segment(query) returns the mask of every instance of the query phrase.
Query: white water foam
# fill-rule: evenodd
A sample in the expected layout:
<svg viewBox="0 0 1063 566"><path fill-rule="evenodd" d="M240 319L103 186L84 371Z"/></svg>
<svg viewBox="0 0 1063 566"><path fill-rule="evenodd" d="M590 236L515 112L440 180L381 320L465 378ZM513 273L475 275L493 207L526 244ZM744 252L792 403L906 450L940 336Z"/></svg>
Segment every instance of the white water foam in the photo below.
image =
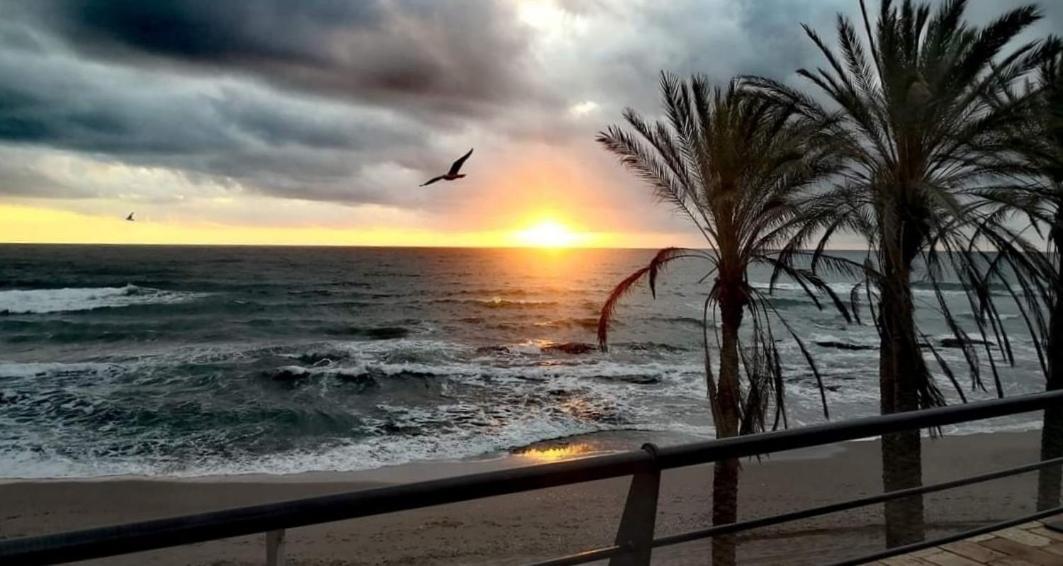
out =
<svg viewBox="0 0 1063 566"><path fill-rule="evenodd" d="M201 295L196 293L186 293L141 287L132 284L121 287L75 288L21 290L0 291L0 313L19 314L35 314L91 310L102 308L112 308L148 304L173 304L193 299Z"/></svg>

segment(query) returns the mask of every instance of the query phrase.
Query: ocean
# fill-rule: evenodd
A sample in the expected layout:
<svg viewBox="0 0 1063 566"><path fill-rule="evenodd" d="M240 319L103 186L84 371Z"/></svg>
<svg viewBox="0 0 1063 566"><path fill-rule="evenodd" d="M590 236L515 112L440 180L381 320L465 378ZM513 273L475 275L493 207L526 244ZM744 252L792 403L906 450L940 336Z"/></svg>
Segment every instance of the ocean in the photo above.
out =
<svg viewBox="0 0 1063 566"><path fill-rule="evenodd" d="M500 456L535 442L603 431L637 431L666 442L712 437L702 363L700 310L706 289L703 264L684 262L662 275L657 300L644 287L629 295L619 308L607 354L594 349L597 314L611 287L651 258L653 250L581 250L2 245L0 249L0 478L89 477L123 474L161 476L363 470L404 463ZM808 344L825 378L832 421L877 414L877 337L865 310L863 324L847 324L836 311L819 309L792 284L783 282L771 300ZM816 384L794 343L780 341L785 373L790 427L824 421ZM1043 389L1034 347L1013 305L1000 302L1017 360L1014 367L1000 367L1008 395ZM940 342L948 333L929 288L916 283L920 325L929 338ZM941 347L971 399L992 397L992 380L985 374L990 392L972 392L959 348ZM1035 426L1035 415L948 430L952 434ZM961 286L954 284L944 290L949 301L974 326ZM959 397L946 379L939 385L953 403ZM766 288L768 272L754 272L751 282ZM854 283L838 279L835 287L846 294ZM836 252L862 261L864 252Z"/></svg>

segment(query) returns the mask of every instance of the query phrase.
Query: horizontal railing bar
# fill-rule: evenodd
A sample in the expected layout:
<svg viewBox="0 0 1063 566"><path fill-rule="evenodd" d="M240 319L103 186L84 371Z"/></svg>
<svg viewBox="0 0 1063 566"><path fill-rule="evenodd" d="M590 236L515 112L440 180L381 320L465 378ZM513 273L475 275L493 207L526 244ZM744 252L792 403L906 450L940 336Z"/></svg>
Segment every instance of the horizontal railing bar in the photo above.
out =
<svg viewBox="0 0 1063 566"><path fill-rule="evenodd" d="M573 554L544 561L529 564L526 566L566 566L586 563L613 557L623 550L621 546L614 545L612 546L589 550Z"/></svg>
<svg viewBox="0 0 1063 566"><path fill-rule="evenodd" d="M1063 463L1063 457L1052 459L969 477L918 487L904 489L793 512L727 524L661 537L654 540L654 547L668 546L720 535L733 534L745 531L848 510L900 498L952 489L1034 471L1046 467Z"/></svg>
<svg viewBox="0 0 1063 566"><path fill-rule="evenodd" d="M785 451L878 436L910 430L928 428L1011 415L1043 409L1053 402L1063 401L1063 391L1051 391L1004 399L1000 399L908 412L854 419L838 423L828 423L784 430L659 448L657 455L658 464L663 470L734 458Z"/></svg>
<svg viewBox="0 0 1063 566"><path fill-rule="evenodd" d="M100 528L0 541L0 563L9 560L24 564L53 564L128 553L310 525L507 494L630 475L652 466L652 458L646 451L633 451L587 459L495 471L357 491Z"/></svg>
<svg viewBox="0 0 1063 566"><path fill-rule="evenodd" d="M1063 513L1063 505L1050 509L1041 511L1018 518L1004 521L972 529L930 540L892 548L873 554L833 563L827 566L856 566L868 563L951 543L1005 529L1033 521L1050 517Z"/></svg>
<svg viewBox="0 0 1063 566"><path fill-rule="evenodd" d="M510 469L225 510L94 529L0 541L0 558L26 564L56 563L115 555L355 518L629 475L655 466L664 469L688 466L720 460L790 450L881 435L904 430L927 428L1039 410L1063 399L1063 390L919 411L886 415L657 449L656 458L641 450L565 462Z"/></svg>

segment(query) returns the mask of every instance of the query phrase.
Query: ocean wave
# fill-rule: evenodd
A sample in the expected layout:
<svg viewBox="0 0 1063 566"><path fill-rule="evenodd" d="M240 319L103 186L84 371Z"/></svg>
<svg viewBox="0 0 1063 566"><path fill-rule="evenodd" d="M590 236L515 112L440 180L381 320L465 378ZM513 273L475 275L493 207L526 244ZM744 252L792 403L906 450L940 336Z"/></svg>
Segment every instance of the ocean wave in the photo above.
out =
<svg viewBox="0 0 1063 566"><path fill-rule="evenodd" d="M701 328L704 322L699 318L687 316L650 316L645 319L658 322L662 322L672 324L680 324L697 328ZM615 320L612 324L616 324Z"/></svg>
<svg viewBox="0 0 1063 566"><path fill-rule="evenodd" d="M159 359L116 364L0 364L0 377L18 375L25 379L0 380L0 427L31 414L48 425L21 428L17 443L0 438L0 477L58 477L127 474L161 476L361 470L412 462L450 460L499 454L533 442L589 432L631 429L712 433L704 401L703 368L698 357L653 360L642 355L639 364L605 355L475 356L475 351L443 342L404 339L393 342L340 342L246 350L211 348L194 356L199 360L236 359L254 373L245 384L232 370L191 387L188 375L175 376L150 369ZM853 371L843 366L827 369L831 411L856 417L874 409L875 390L862 383L834 380ZM814 423L819 398L814 379L789 373L787 395L792 427L804 420ZM389 354L397 345L409 352L404 361L388 361ZM662 347L654 343L629 343L633 353ZM677 407L700 418L678 418ZM873 371L864 380L872 384Z"/></svg>
<svg viewBox="0 0 1063 566"><path fill-rule="evenodd" d="M13 314L37 314L93 310L104 308L115 308L151 304L170 304L186 302L202 295L198 293L180 292L144 287L129 284L123 287L75 288L21 290L10 290L0 291L0 313Z"/></svg>
<svg viewBox="0 0 1063 566"><path fill-rule="evenodd" d="M913 294L918 296L935 297L939 290L943 296L952 296L965 295L969 292L966 284L960 282L948 281L934 283L927 281L913 281L910 286ZM857 282L834 282L826 284L828 288L844 300L848 300ZM774 284L774 292L796 293L810 301L804 288L797 283L782 282ZM988 286L992 295L1008 295L1009 287L999 283L995 283ZM756 289L767 292L772 288L771 284L754 282L750 285ZM861 302L866 301L866 288L862 284L858 296ZM1010 290L1021 296L1025 293L1021 286L1013 285ZM808 288L812 293L822 296L826 294L809 284Z"/></svg>
<svg viewBox="0 0 1063 566"><path fill-rule="evenodd" d="M472 364L322 363L316 366L280 366L265 376L269 381L296 382L293 388L275 388L272 396L250 398L245 393L189 396L174 391L162 397L143 392L118 404L101 390L83 391L56 386L52 376L76 370L96 373L107 368L50 364L22 365L15 372L35 378L16 387L0 387L0 403L10 404L6 419L30 413L47 417L55 434L23 428L19 443L0 442L0 475L7 477L102 476L120 474L183 476L246 473L286 473L316 470L359 470L406 462L470 457L500 452L540 440L602 430L625 429L639 421L638 410L614 388L639 383L627 378L632 369L613 364L592 372L602 379L613 379L612 388L582 380L563 368L523 367L485 369ZM467 391L479 391L472 398L457 398L434 386L431 403L414 403L412 395L436 379L463 382ZM402 397L378 396L357 408L349 395L370 394L385 386L406 388Z"/></svg>
<svg viewBox="0 0 1063 566"><path fill-rule="evenodd" d="M487 299L462 299L446 298L432 299L426 302L437 304L454 304L474 306L483 308L498 309L528 309L548 307L552 307L559 304L555 301L517 300L506 299L497 296Z"/></svg>
<svg viewBox="0 0 1063 566"><path fill-rule="evenodd" d="M609 346L614 349L622 349L635 352L647 352L672 353L687 352L691 350L690 348L672 344L653 342L618 342Z"/></svg>
<svg viewBox="0 0 1063 566"><path fill-rule="evenodd" d="M592 330L596 329L598 325L598 317L579 317L581 318L562 319L543 321L538 321L533 323L534 327L553 328L580 328ZM613 321L612 325L619 325L620 321Z"/></svg>

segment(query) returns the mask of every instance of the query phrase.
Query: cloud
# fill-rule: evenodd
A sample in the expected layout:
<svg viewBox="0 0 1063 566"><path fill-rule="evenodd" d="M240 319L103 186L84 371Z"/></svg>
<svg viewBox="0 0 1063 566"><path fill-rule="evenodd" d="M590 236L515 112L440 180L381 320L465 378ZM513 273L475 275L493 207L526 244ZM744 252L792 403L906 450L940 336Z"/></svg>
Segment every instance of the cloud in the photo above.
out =
<svg viewBox="0 0 1063 566"><path fill-rule="evenodd" d="M180 197L188 209L196 199L232 198L237 202L338 202L346 212L361 205L385 206L442 227L513 222L532 207L566 206L599 228L667 231L683 229L684 222L653 202L650 192L594 143L595 132L618 120L628 105L649 116L658 113L657 72L703 73L719 83L741 73L765 74L800 85L793 71L823 62L798 24L808 23L833 43L836 12L859 16L855 0L777 0L750 2L715 0L453 0L312 0L182 1L2 0L5 17L0 23L0 199L33 196L84 207L87 200L124 198L161 202ZM431 191L415 188L471 146L478 148L464 181ZM1063 27L1063 3L1041 3L1046 19L1027 35L1032 39ZM971 18L981 22L1023 2L972 2ZM290 214L317 213L318 207L291 207Z"/></svg>
<svg viewBox="0 0 1063 566"><path fill-rule="evenodd" d="M388 2L381 0L338 2L333 0L221 2L210 0L118 0L100 3L89 0L44 0L29 12L35 20L85 56L142 65L177 63L196 68L245 74L281 87L350 98L357 101L393 105L424 114L479 114L487 107L534 94L522 63L529 34L515 22L510 4L469 0L440 3L427 0Z"/></svg>
<svg viewBox="0 0 1063 566"><path fill-rule="evenodd" d="M9 144L32 145L79 152L132 165L159 166L224 178L274 196L344 201L389 202L388 193L375 193L367 184L349 186L360 170L391 152L404 156L391 158L400 163L417 164L416 151L410 154L409 148L422 148L427 134L423 125L387 108L353 107L328 100L289 96L236 80L205 80L88 62L62 55L0 51L0 77L20 76L20 80L0 80L0 138ZM14 191L15 183L0 183L0 193Z"/></svg>

